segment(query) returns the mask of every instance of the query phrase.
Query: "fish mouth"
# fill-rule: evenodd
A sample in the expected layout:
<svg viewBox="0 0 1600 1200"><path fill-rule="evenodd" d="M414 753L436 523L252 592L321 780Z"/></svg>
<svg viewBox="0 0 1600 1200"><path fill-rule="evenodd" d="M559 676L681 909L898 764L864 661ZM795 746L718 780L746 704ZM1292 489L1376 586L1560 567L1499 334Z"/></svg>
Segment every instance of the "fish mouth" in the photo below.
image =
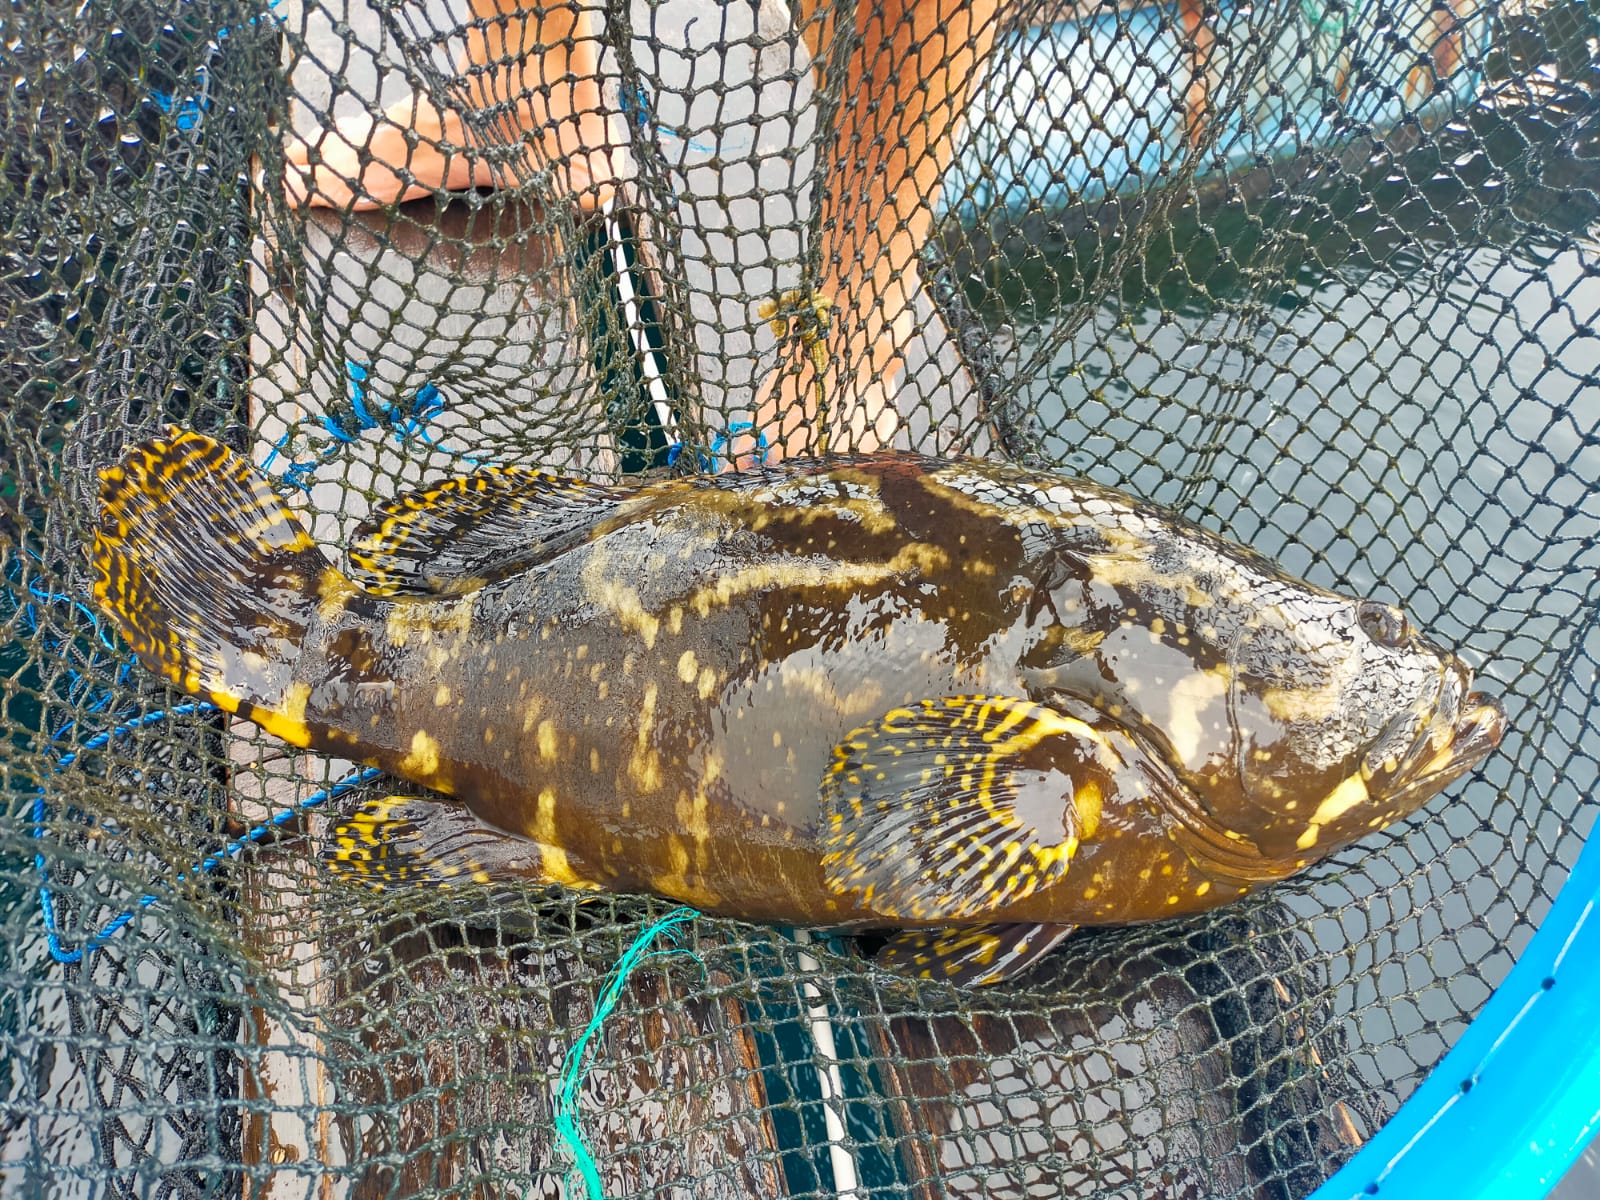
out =
<svg viewBox="0 0 1600 1200"><path fill-rule="evenodd" d="M1483 693L1471 692L1463 697L1452 718L1442 713L1422 731L1398 763L1384 763L1368 783L1373 792L1383 794L1388 804L1400 812L1415 807L1457 779L1470 772L1500 745L1509 723L1500 701Z"/></svg>

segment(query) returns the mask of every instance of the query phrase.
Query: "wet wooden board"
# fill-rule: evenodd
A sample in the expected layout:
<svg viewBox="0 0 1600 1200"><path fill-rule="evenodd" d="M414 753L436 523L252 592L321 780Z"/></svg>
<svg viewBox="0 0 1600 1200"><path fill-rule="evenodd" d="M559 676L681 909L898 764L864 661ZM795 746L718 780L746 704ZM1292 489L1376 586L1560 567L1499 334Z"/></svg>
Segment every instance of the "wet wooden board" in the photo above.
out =
<svg viewBox="0 0 1600 1200"><path fill-rule="evenodd" d="M594 937L581 954L569 928L522 940L436 922L417 932L388 931L363 954L339 955L354 967L340 986L336 1010L353 1024L344 1032L366 1057L340 1070L340 1091L370 1106L360 1119L340 1117L340 1139L363 1165L348 1192L352 1198L412 1195L444 1188L486 1198L514 1192L532 1197L582 1194L563 1182L570 1165L555 1136L555 1112L562 1061L590 1019L607 970L627 939L615 933ZM595 1156L606 1195L740 1199L783 1194L775 1140L764 1109L759 1060L739 1004L716 994L730 982L683 959L664 975L652 966L635 975L590 1051L591 1069L578 1094L579 1125ZM378 974L368 983L363 969L370 960ZM491 1170L501 1176L493 1184L478 1182Z"/></svg>
<svg viewBox="0 0 1600 1200"><path fill-rule="evenodd" d="M1361 1135L1351 1117L1367 1103L1353 1081L1325 1070L1315 1042L1333 1035L1321 1026L1303 954L1287 936L1259 934L1244 917L1228 914L1176 927L1165 945L1145 933L1093 935L1099 946L1069 948L1041 964L1028 979L933 1014L898 1014L868 1025L902 1167L918 1200L1050 1196L1207 1200L1213 1197L1266 1197L1307 1192L1348 1154Z"/></svg>

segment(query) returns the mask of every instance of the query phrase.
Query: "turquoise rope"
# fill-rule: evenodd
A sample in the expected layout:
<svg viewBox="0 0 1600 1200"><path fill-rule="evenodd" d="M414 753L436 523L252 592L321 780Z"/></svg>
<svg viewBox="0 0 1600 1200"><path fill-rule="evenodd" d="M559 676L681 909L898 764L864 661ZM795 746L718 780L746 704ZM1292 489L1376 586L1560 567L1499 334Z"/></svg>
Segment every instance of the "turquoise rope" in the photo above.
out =
<svg viewBox="0 0 1600 1200"><path fill-rule="evenodd" d="M584 1139L577 1120L578 1091L587 1073L583 1061L587 1047L617 1004L630 975L646 961L685 954L703 967L698 956L676 944L680 929L700 915L693 909L681 906L651 924L636 938L612 969L602 990L593 1015L581 1035L568 1051L562 1069L554 1119L558 1141L572 1160L573 1166L566 1179L570 1193L572 1173L580 1174L588 1200L605 1200L597 1164ZM650 951L653 940L663 933L672 944L668 949Z"/></svg>

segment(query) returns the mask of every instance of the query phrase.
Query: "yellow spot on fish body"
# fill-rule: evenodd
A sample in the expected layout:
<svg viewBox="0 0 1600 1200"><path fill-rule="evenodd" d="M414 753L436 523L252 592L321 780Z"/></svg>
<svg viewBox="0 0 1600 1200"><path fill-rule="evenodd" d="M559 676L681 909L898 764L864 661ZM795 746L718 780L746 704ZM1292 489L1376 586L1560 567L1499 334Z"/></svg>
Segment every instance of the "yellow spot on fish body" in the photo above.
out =
<svg viewBox="0 0 1600 1200"><path fill-rule="evenodd" d="M1180 677L1168 691L1168 718L1166 728L1175 753L1180 761L1191 767L1198 767L1203 759L1206 729L1201 716L1227 694L1232 682L1232 673L1225 665L1209 670L1189 673Z"/></svg>
<svg viewBox="0 0 1600 1200"><path fill-rule="evenodd" d="M1061 643L1078 655L1086 657L1098 649L1106 637L1106 631L1102 629L1091 629L1079 625L1059 627L1058 637Z"/></svg>
<svg viewBox="0 0 1600 1200"><path fill-rule="evenodd" d="M413 735L410 745L410 752L400 761L400 771L408 777L424 784L437 775L440 763L440 747L436 739L423 730L418 730Z"/></svg>
<svg viewBox="0 0 1600 1200"><path fill-rule="evenodd" d="M1336 714L1340 700L1340 692L1332 687L1306 687L1302 688L1265 688L1259 697L1269 713L1277 720L1286 724L1323 721Z"/></svg>
<svg viewBox="0 0 1600 1200"><path fill-rule="evenodd" d="M661 780L659 756L653 745L656 706L658 698L657 684L652 683L645 686L642 698L635 746L629 762L628 775L640 789L646 793L658 790Z"/></svg>
<svg viewBox="0 0 1600 1200"><path fill-rule="evenodd" d="M273 735L298 747L307 747L310 741L310 732L305 723L305 714L310 692L309 684L294 681L286 688L281 708L277 710L258 708L251 713L252 720ZM237 712L239 705L238 697L228 696L225 704L223 694L212 692L212 696L226 711ZM197 685L187 690L200 690Z"/></svg>
<svg viewBox="0 0 1600 1200"><path fill-rule="evenodd" d="M439 708L443 708L449 705L451 701L452 695L450 688L446 685L441 684L436 690L433 700L434 706Z"/></svg>
<svg viewBox="0 0 1600 1200"><path fill-rule="evenodd" d="M1099 784L1092 779L1086 781L1075 790L1073 800L1083 839L1090 839L1095 836L1102 817L1103 807L1103 795Z"/></svg>
<svg viewBox="0 0 1600 1200"><path fill-rule="evenodd" d="M1296 841L1296 847L1303 850L1308 849L1317 843L1320 835L1320 826L1312 822Z"/></svg>
<svg viewBox="0 0 1600 1200"><path fill-rule="evenodd" d="M653 648L661 623L659 618L645 610L637 590L623 583L609 574L603 558L595 553L585 564L579 574L586 596L591 602L611 613L623 628L639 635L648 649Z"/></svg>
<svg viewBox="0 0 1600 1200"><path fill-rule="evenodd" d="M687 649L680 655L677 666L677 672L680 680L686 683L694 683L699 669L694 649Z"/></svg>
<svg viewBox="0 0 1600 1200"><path fill-rule="evenodd" d="M564 848L560 846L555 822L556 796L552 788L544 788L538 794L533 834L540 847L540 868L548 878L565 886L589 889L594 885L577 875Z"/></svg>
<svg viewBox="0 0 1600 1200"><path fill-rule="evenodd" d="M1370 797L1367 786L1359 775L1352 775L1338 784L1318 806L1311 818L1312 823L1319 826L1329 824L1356 806L1368 802Z"/></svg>
<svg viewBox="0 0 1600 1200"><path fill-rule="evenodd" d="M839 562L820 564L811 560L782 559L750 566L724 574L714 583L697 591L690 599L690 604L701 617L726 606L735 598L769 589L834 588L864 587L907 573L929 573L947 567L950 561L948 553L938 547L913 541L905 545L888 561L880 563Z"/></svg>
<svg viewBox="0 0 1600 1200"><path fill-rule="evenodd" d="M688 873L690 860L688 851L682 840L675 836L668 836L668 872L655 876L652 882L653 888L663 895L704 908L717 906L723 899L720 895L706 888L700 880L690 880Z"/></svg>
<svg viewBox="0 0 1600 1200"><path fill-rule="evenodd" d="M697 682L697 692L700 699L705 700L710 698L717 689L717 677L715 671L708 666L701 669Z"/></svg>
<svg viewBox="0 0 1600 1200"><path fill-rule="evenodd" d="M522 726L522 733L532 732L542 709L542 699L536 696L529 701L523 713Z"/></svg>
<svg viewBox="0 0 1600 1200"><path fill-rule="evenodd" d="M548 763L553 762L557 759L559 753L556 732L552 721L547 719L539 723L536 735L537 750L541 761Z"/></svg>
<svg viewBox="0 0 1600 1200"><path fill-rule="evenodd" d="M347 601L360 589L340 571L330 565L319 576L317 587L318 609L319 615L326 619L336 616L347 607Z"/></svg>

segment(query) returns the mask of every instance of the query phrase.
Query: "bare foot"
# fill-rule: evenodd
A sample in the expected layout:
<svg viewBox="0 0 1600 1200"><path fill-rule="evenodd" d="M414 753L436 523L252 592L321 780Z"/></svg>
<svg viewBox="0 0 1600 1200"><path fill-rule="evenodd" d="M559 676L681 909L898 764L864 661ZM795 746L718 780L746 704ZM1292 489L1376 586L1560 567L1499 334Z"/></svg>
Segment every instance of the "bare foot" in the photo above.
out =
<svg viewBox="0 0 1600 1200"><path fill-rule="evenodd" d="M458 115L446 116L423 98L414 97L385 111L376 121L365 115L348 118L308 139L296 137L286 147L286 189L291 205L366 210L427 196L439 190L456 191L497 185L491 165L484 157L470 150Z"/></svg>
<svg viewBox="0 0 1600 1200"><path fill-rule="evenodd" d="M465 58L457 67L466 106L501 112L489 130L474 134L460 109L439 106L421 94L392 105L377 119L363 113L309 137L292 137L286 147L286 194L291 205L359 209L378 208L444 191L513 186L548 170L556 191L593 210L610 200L621 169L620 152L601 95L602 11L586 0L552 9L522 9L518 0L471 0L475 23L467 30ZM491 152L495 147L521 147L519 153Z"/></svg>

